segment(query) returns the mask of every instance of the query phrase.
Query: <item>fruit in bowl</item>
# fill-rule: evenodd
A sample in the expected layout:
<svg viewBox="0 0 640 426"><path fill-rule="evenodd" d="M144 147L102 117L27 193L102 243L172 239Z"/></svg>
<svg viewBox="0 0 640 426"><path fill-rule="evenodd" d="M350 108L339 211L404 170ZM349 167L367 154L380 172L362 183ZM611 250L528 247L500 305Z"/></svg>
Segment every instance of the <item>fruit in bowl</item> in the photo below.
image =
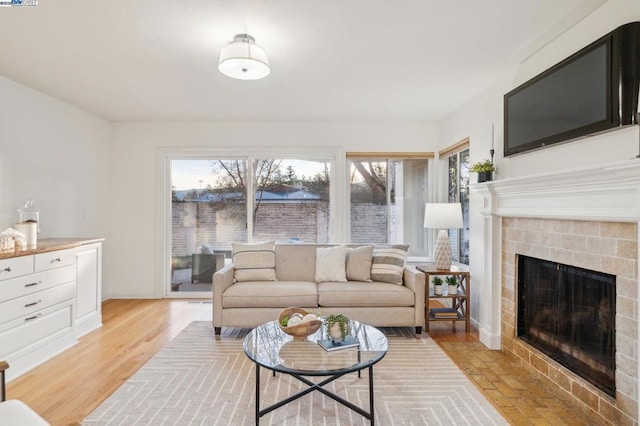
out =
<svg viewBox="0 0 640 426"><path fill-rule="evenodd" d="M290 307L283 310L280 314L278 319L278 323L282 331L298 340L306 339L306 337L318 331L322 324L322 322L315 314L307 312L303 309L294 307Z"/></svg>

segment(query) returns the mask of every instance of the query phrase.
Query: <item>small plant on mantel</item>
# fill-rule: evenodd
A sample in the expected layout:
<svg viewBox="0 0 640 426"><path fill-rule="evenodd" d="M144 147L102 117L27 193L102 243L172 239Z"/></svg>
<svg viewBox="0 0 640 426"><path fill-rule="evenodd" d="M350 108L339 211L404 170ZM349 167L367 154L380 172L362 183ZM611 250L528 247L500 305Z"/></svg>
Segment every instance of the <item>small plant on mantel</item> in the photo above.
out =
<svg viewBox="0 0 640 426"><path fill-rule="evenodd" d="M495 172L496 169L494 164L489 160L488 159L483 161L474 163L470 168L471 173L472 172L479 173L490 173Z"/></svg>
<svg viewBox="0 0 640 426"><path fill-rule="evenodd" d="M475 163L470 167L470 171L478 174L478 182L482 182L491 181L493 178L493 173L496 169L492 161L487 159L483 161Z"/></svg>

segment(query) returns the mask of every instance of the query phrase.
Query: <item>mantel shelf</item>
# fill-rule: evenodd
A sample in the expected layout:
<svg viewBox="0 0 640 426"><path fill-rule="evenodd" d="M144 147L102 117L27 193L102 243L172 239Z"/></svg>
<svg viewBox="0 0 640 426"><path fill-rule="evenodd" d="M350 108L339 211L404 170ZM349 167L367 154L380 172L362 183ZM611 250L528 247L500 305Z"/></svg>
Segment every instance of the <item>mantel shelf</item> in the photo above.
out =
<svg viewBox="0 0 640 426"><path fill-rule="evenodd" d="M483 198L483 214L504 217L519 217L580 220L625 221L640 221L640 159L632 159L619 162L562 171L538 174L525 177L512 178L472 185L471 189Z"/></svg>

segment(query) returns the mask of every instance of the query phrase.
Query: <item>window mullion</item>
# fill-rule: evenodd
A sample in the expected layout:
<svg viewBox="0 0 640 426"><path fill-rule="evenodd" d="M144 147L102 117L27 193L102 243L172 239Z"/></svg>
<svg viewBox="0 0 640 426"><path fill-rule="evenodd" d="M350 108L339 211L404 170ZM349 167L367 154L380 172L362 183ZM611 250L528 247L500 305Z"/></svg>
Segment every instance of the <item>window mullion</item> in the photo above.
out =
<svg viewBox="0 0 640 426"><path fill-rule="evenodd" d="M391 173L390 164L390 160L386 159L386 195L387 203L386 201L387 221L387 243L390 243L392 230L391 229L392 225L391 224L391 181L390 177Z"/></svg>
<svg viewBox="0 0 640 426"><path fill-rule="evenodd" d="M255 193L256 189L254 186L254 167L256 159L253 157L246 157L247 182L246 184L247 194L245 194L247 202L246 204L247 212L246 211L247 219L246 229L247 235L247 241L253 242L254 217Z"/></svg>

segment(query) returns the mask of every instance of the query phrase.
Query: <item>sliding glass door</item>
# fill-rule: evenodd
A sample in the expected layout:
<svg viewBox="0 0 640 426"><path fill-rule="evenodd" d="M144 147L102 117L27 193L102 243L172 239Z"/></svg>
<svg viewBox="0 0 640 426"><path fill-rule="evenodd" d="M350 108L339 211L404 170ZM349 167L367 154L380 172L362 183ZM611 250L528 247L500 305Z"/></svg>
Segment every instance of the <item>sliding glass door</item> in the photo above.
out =
<svg viewBox="0 0 640 426"><path fill-rule="evenodd" d="M330 206L331 158L257 158L248 156L243 158L178 158L169 160L171 193L171 206L169 235L171 243L171 258L170 278L166 294L171 295L210 296L213 273L231 260L231 243L263 241L323 243L329 242L331 233Z"/></svg>

